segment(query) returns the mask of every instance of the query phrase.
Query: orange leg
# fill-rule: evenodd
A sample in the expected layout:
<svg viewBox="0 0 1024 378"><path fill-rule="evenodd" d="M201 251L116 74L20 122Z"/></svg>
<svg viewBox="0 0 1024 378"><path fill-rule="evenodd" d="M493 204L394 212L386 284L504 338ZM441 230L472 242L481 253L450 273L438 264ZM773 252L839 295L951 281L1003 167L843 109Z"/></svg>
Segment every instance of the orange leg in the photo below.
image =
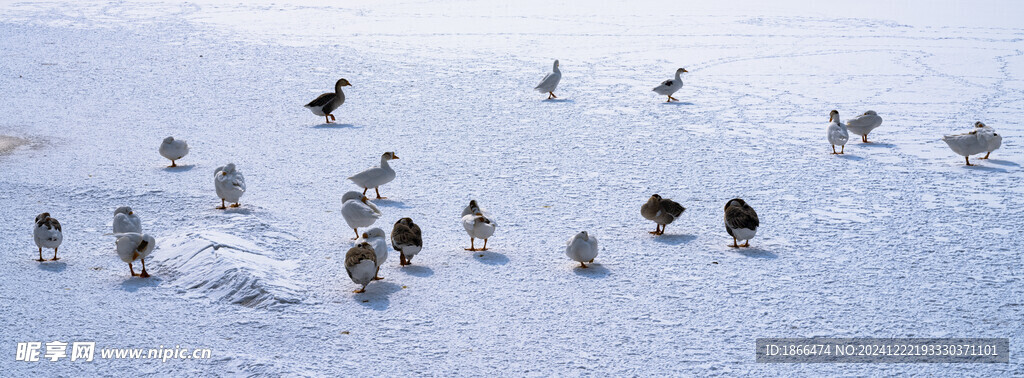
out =
<svg viewBox="0 0 1024 378"><path fill-rule="evenodd" d="M59 247L57 247L55 248L54 257L50 260L55 261L60 259L57 256L57 252Z"/></svg>
<svg viewBox="0 0 1024 378"><path fill-rule="evenodd" d="M225 209L227 208L225 204L225 200L223 198L222 200L222 204L221 206L216 208L217 209Z"/></svg>
<svg viewBox="0 0 1024 378"><path fill-rule="evenodd" d="M131 263L128 263L130 270L132 276L137 276L139 275L135 273L133 269L133 267Z"/></svg>
<svg viewBox="0 0 1024 378"><path fill-rule="evenodd" d="M735 248L739 248L738 242L734 236L734 243L731 245L727 245L730 247Z"/></svg>
<svg viewBox="0 0 1024 378"><path fill-rule="evenodd" d="M484 245L482 249L479 250L482 251L486 251L487 249L487 245L486 247L488 239L485 238L484 241Z"/></svg>
<svg viewBox="0 0 1024 378"><path fill-rule="evenodd" d="M39 258L40 259L36 260L42 262L46 260L42 258L41 249L43 248L39 247Z"/></svg>
<svg viewBox="0 0 1024 378"><path fill-rule="evenodd" d="M385 199L388 197L382 197L379 192L379 188L375 187L375 191L377 196L377 199Z"/></svg>
<svg viewBox="0 0 1024 378"><path fill-rule="evenodd" d="M582 262L580 262L582 268L587 268L587 266Z"/></svg>
<svg viewBox="0 0 1024 378"><path fill-rule="evenodd" d="M141 259L142 267L142 271L140 275L138 276L145 278L151 276L146 272L144 259Z"/></svg>
<svg viewBox="0 0 1024 378"><path fill-rule="evenodd" d="M357 229L355 228L353 229L356 235L357 236L351 239L352 240L357 240L359 237L360 236Z"/></svg>
<svg viewBox="0 0 1024 378"><path fill-rule="evenodd" d="M471 248L464 250L471 251L476 251L474 244L474 238L471 237Z"/></svg>
<svg viewBox="0 0 1024 378"><path fill-rule="evenodd" d="M967 156L965 156L966 165L969 166L975 166L969 162L969 157Z"/></svg>

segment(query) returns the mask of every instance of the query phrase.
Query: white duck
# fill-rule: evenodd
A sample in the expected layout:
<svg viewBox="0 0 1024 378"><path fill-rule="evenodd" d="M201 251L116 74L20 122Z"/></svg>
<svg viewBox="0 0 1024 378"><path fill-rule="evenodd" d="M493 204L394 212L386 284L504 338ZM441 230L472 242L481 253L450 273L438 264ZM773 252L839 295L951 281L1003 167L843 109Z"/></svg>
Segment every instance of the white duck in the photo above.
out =
<svg viewBox="0 0 1024 378"><path fill-rule="evenodd" d="M561 78L561 73L559 67L559 61L555 60L553 64L553 72L547 74L534 89L541 93L548 93L549 95L548 99L558 98L552 93L557 87Z"/></svg>
<svg viewBox="0 0 1024 378"><path fill-rule="evenodd" d="M462 223L465 229L471 238L471 248L465 249L469 251L476 251L474 243L475 238L484 239L484 244L480 251L486 251L488 247L486 247L488 238L492 236L496 228L496 224L488 218L483 215L479 210L473 214L469 214L462 217Z"/></svg>
<svg viewBox="0 0 1024 378"><path fill-rule="evenodd" d="M379 280L384 278L379 276L379 269L386 261L388 257L388 246L386 240L386 233L380 228L375 227L364 232L360 238L356 240L356 244L366 243L370 245L374 251L376 258L377 269L375 275L374 280Z"/></svg>
<svg viewBox="0 0 1024 378"><path fill-rule="evenodd" d="M377 269L376 257L373 248L367 243L362 243L353 247L347 251L344 263L347 273L352 281L362 286L361 288L353 291L355 293L364 293L367 285L374 279Z"/></svg>
<svg viewBox="0 0 1024 378"><path fill-rule="evenodd" d="M354 191L348 191L342 198L343 203L341 211L346 223L355 231L356 237L351 240L356 240L360 235L358 231L358 227L368 227L375 223L382 215L381 211L373 204L369 202L368 198L364 195Z"/></svg>
<svg viewBox="0 0 1024 378"><path fill-rule="evenodd" d="M849 132L858 135L862 135L862 143L869 143L867 137L870 132L882 124L882 119L874 110L869 110L864 113L847 121L846 125Z"/></svg>
<svg viewBox="0 0 1024 378"><path fill-rule="evenodd" d="M176 140L172 137L168 137L164 139L159 148L159 153L164 157L172 161L171 167L177 167L176 161L186 156L189 152L189 148L186 141L182 140Z"/></svg>
<svg viewBox="0 0 1024 378"><path fill-rule="evenodd" d="M983 131L983 137L986 141L986 156L979 159L988 159L991 152L1001 147L1002 138L1003 137L996 133L994 129L990 127L979 121L975 123L975 127Z"/></svg>
<svg viewBox="0 0 1024 378"><path fill-rule="evenodd" d="M966 166L974 166L969 161L969 156L984 152L988 149L991 136L981 128L975 128L975 129L965 133L949 135L944 136L942 140L957 154L965 157Z"/></svg>
<svg viewBox="0 0 1024 378"><path fill-rule="evenodd" d="M683 83L680 77L682 73L689 72L684 68L677 68L674 79L667 80L651 90L661 95L666 95L668 98L666 102L677 101L672 95L683 87Z"/></svg>
<svg viewBox="0 0 1024 378"><path fill-rule="evenodd" d="M215 187L218 197L222 199L222 205L217 209L226 209L225 201L234 203L230 207L238 207L240 198L246 191L245 179L241 172L236 170L235 164L231 163L217 168L215 172Z"/></svg>
<svg viewBox="0 0 1024 378"><path fill-rule="evenodd" d="M586 231L582 231L575 235L568 240L566 250L566 255L571 259L580 263L582 268L587 268L585 262L593 262L598 253L598 242L596 238L590 235Z"/></svg>
<svg viewBox="0 0 1024 378"><path fill-rule="evenodd" d="M35 225L33 231L34 240L39 250L39 262L45 261L42 256L42 248L54 249L54 257L50 260L60 260L57 256L57 251L63 239L61 225L56 219L51 217L49 213L44 212L38 215L35 219Z"/></svg>
<svg viewBox="0 0 1024 378"><path fill-rule="evenodd" d="M120 233L142 233L142 227L141 220L138 215L135 215L131 207L123 206L115 210L113 221L113 233L117 234Z"/></svg>
<svg viewBox="0 0 1024 378"><path fill-rule="evenodd" d="M128 264L132 276L149 277L149 274L146 272L144 259L150 255L155 248L156 242L154 238L148 234L132 233L113 234L116 238L116 251L120 259ZM135 274L132 263L136 260L142 261L142 269L141 274Z"/></svg>
<svg viewBox="0 0 1024 378"><path fill-rule="evenodd" d="M830 113L830 122L827 128L827 138L832 146L833 154L844 154L845 146L849 138L849 134L846 125L840 121L839 112L833 109ZM839 145L842 146L842 152L835 152L835 145Z"/></svg>
<svg viewBox="0 0 1024 378"><path fill-rule="evenodd" d="M380 166L368 169L348 178L360 187L364 188L363 196L369 188L374 188L378 199L386 199L380 195L378 187L392 181L396 176L396 172L389 166L388 161L400 158L393 152L386 152L381 157Z"/></svg>

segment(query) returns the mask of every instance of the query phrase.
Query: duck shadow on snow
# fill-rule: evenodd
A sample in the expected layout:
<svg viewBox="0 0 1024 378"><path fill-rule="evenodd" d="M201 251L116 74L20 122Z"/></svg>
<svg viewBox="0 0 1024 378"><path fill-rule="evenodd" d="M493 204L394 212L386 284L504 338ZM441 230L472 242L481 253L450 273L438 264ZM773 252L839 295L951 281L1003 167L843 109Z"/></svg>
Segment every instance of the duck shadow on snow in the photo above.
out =
<svg viewBox="0 0 1024 378"><path fill-rule="evenodd" d="M578 265L573 269L573 273L579 276L596 279L607 278L611 273L611 272L602 265L597 263L590 263L586 269Z"/></svg>
<svg viewBox="0 0 1024 378"><path fill-rule="evenodd" d="M1008 166L1019 167L1020 165L1014 162L1005 160L989 159L985 160L981 160L983 161L999 165Z"/></svg>
<svg viewBox="0 0 1024 378"><path fill-rule="evenodd" d="M842 153L844 154L837 154L836 156L840 158L848 160L859 161L864 160L864 158L859 156L853 155L851 155L847 153Z"/></svg>
<svg viewBox="0 0 1024 378"><path fill-rule="evenodd" d="M126 279L121 283L122 290L130 292L137 292L140 288L149 287L155 287L159 285L163 280L155 276L151 275L150 277L143 278L141 277L133 276Z"/></svg>
<svg viewBox="0 0 1024 378"><path fill-rule="evenodd" d="M677 245L684 244L696 239L696 235L684 234L662 234L664 235L655 236L654 240L660 243L672 245Z"/></svg>
<svg viewBox="0 0 1024 378"><path fill-rule="evenodd" d="M178 165L175 167L165 166L162 170L166 172L186 172L191 170L196 166L193 164L190 164L186 165Z"/></svg>
<svg viewBox="0 0 1024 378"><path fill-rule="evenodd" d="M864 142L860 142L855 144L856 146L861 147L868 147L889 148L893 148L897 146L894 144L888 143L874 142L862 143Z"/></svg>
<svg viewBox="0 0 1024 378"><path fill-rule="evenodd" d="M345 129L350 128L355 129L360 128L352 124L325 123L313 126L313 128L320 129Z"/></svg>
<svg viewBox="0 0 1024 378"><path fill-rule="evenodd" d="M400 286L391 282L387 282L385 277L385 280L372 282L367 286L364 293L353 293L353 300L357 303L363 306L374 310L381 311L386 310L390 305L389 295L401 290Z"/></svg>
<svg viewBox="0 0 1024 378"><path fill-rule="evenodd" d="M420 265L407 265L409 266L400 267L400 271L406 274L418 277L428 277L433 275L434 273L432 269L428 267Z"/></svg>
<svg viewBox="0 0 1024 378"><path fill-rule="evenodd" d="M981 171L994 172L1004 173L1008 172L1006 169L981 165L977 163L973 163L972 162L973 166L961 165L961 167L966 169L973 170Z"/></svg>
<svg viewBox="0 0 1024 378"><path fill-rule="evenodd" d="M675 101L671 102L662 102L661 104L665 105L678 106L686 106L695 105L694 103L690 102L680 102Z"/></svg>
<svg viewBox="0 0 1024 378"><path fill-rule="evenodd" d="M474 259L484 264L491 265L504 265L508 263L509 259L503 254L491 251L472 251Z"/></svg>
<svg viewBox="0 0 1024 378"><path fill-rule="evenodd" d="M747 257L755 258L770 259L775 259L778 257L775 253L765 250L760 249L755 247L743 247L739 248L729 248L731 249L735 249L737 253Z"/></svg>
<svg viewBox="0 0 1024 378"><path fill-rule="evenodd" d="M541 102L548 103L574 103L575 101L571 99L563 99L560 98L556 99L546 99Z"/></svg>
<svg viewBox="0 0 1024 378"><path fill-rule="evenodd" d="M39 262L38 267L41 270L57 273L64 271L68 265L66 263L59 261L55 262L49 261L44 262Z"/></svg>
<svg viewBox="0 0 1024 378"><path fill-rule="evenodd" d="M390 207L402 209L408 208L409 207L403 203L405 202L388 199L371 199L371 202L378 206L386 207Z"/></svg>

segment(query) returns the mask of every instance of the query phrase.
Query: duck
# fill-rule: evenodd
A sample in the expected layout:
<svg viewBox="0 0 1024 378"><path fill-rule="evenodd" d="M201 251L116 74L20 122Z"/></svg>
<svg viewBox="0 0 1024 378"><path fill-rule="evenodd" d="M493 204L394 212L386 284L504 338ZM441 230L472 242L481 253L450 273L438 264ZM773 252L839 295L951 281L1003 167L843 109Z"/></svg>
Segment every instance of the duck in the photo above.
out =
<svg viewBox="0 0 1024 378"><path fill-rule="evenodd" d="M175 161L181 159L189 153L189 148L187 142L183 140L177 140L173 137L169 136L164 139L159 148L159 154L173 162L168 168L178 167L177 166Z"/></svg>
<svg viewBox="0 0 1024 378"><path fill-rule="evenodd" d="M593 263L598 253L598 242L596 237L590 235L585 231L581 231L570 238L567 243L566 254L569 258L580 263L582 268L588 268L585 264L587 262Z"/></svg>
<svg viewBox="0 0 1024 378"><path fill-rule="evenodd" d="M42 262L45 261L42 255L42 248L54 249L54 256L51 261L60 260L57 256L57 251L63 240L62 229L60 222L56 219L51 217L47 211L38 215L35 219L35 225L33 231L34 240L39 252L39 257L38 261Z"/></svg>
<svg viewBox="0 0 1024 378"><path fill-rule="evenodd" d="M396 173L390 166L387 161L399 159L395 152L386 152L381 156L380 165L360 172L348 178L360 187L364 188L363 196L369 188L374 188L378 199L385 199L388 197L382 197L379 192L379 186L386 184L395 179Z"/></svg>
<svg viewBox="0 0 1024 378"><path fill-rule="evenodd" d="M332 120L336 120L335 116L331 113L339 107L345 102L345 96L342 90L343 86L351 86L350 82L345 78L341 78L335 83L335 93L324 93L303 107L310 109L313 114L320 116L324 116L326 123L332 123Z"/></svg>
<svg viewBox="0 0 1024 378"><path fill-rule="evenodd" d="M347 251L344 264L347 272L350 278L353 282L362 286L361 288L353 291L355 293L363 293L368 285L375 277L378 267L375 252L370 244L363 242L351 248Z"/></svg>
<svg viewBox="0 0 1024 378"><path fill-rule="evenodd" d="M990 153L995 150L1001 147L1002 137L996 133L994 129L990 127L979 121L974 123L977 129L983 130L983 137L986 141L986 155L979 159L989 159Z"/></svg>
<svg viewBox="0 0 1024 378"><path fill-rule="evenodd" d="M869 143L867 138L869 133L881 125L883 120L874 110L867 110L866 112L847 121L846 125L848 132L862 136L862 143Z"/></svg>
<svg viewBox="0 0 1024 378"><path fill-rule="evenodd" d="M674 79L665 80L658 86L651 90L661 95L666 95L668 98L666 102L679 101L675 98L672 95L683 87L683 83L680 78L681 74L689 72L684 68L677 68Z"/></svg>
<svg viewBox="0 0 1024 378"><path fill-rule="evenodd" d="M534 89L541 93L548 93L549 97L547 99L557 99L553 92L557 87L561 78L561 72L559 68L559 61L556 59L553 64L552 72L546 75L542 80Z"/></svg>
<svg viewBox="0 0 1024 378"><path fill-rule="evenodd" d="M113 233L142 233L142 226L140 217L134 213L131 207L127 206L121 206L116 209L114 213L113 224Z"/></svg>
<svg viewBox="0 0 1024 378"><path fill-rule="evenodd" d="M411 218L406 217L398 220L394 225L391 235L392 248L400 252L400 266L412 265L411 259L422 250L422 237L420 227L415 224Z"/></svg>
<svg viewBox="0 0 1024 378"><path fill-rule="evenodd" d="M833 154L844 154L845 145L849 139L849 133L845 124L840 122L839 113L837 110L832 110L830 113L829 125L827 127L827 138L832 146ZM839 152L835 152L835 145L840 145L843 149Z"/></svg>
<svg viewBox="0 0 1024 378"><path fill-rule="evenodd" d="M743 200L735 197L727 202L724 209L724 220L726 229L729 235L734 238L734 243L728 246L735 248L744 247L749 247L749 240L755 236L759 223L759 219L755 210ZM738 240L745 240L745 245L738 245Z"/></svg>
<svg viewBox="0 0 1024 378"><path fill-rule="evenodd" d="M360 227L368 227L374 224L382 215L381 211L374 205L370 202L366 196L355 191L349 191L343 195L342 200L343 204L341 210L343 217L348 225L355 231L356 237L351 240L356 240L361 236L357 229Z"/></svg>
<svg viewBox="0 0 1024 378"><path fill-rule="evenodd" d="M466 215L462 217L462 225L471 238L471 247L464 250L471 251L487 251L487 239L492 236L497 225L480 211L476 211L475 213ZM475 238L479 238L484 240L484 246L480 249L476 249L474 243Z"/></svg>
<svg viewBox="0 0 1024 378"><path fill-rule="evenodd" d="M989 147L989 141L993 136L989 133L985 132L984 128L975 127L975 129L965 133L949 135L944 136L942 139L950 148L954 152L964 157L967 166L975 166L969 162L969 156L982 153L987 151Z"/></svg>
<svg viewBox="0 0 1024 378"><path fill-rule="evenodd" d="M145 266L145 258L149 256L155 248L156 242L154 238L147 234L130 232L128 233L119 233L113 234L116 238L116 251L120 259L129 265L131 275L145 278L150 276L147 272ZM136 260L140 260L142 264L142 270L140 274L135 274L132 263Z"/></svg>
<svg viewBox="0 0 1024 378"><path fill-rule="evenodd" d="M379 276L379 272L380 266L386 262L389 250L387 245L385 232L380 228L371 228L363 233L360 238L356 240L356 244L366 243L371 246L375 253L377 267L377 271L373 280L380 280L384 278Z"/></svg>
<svg viewBox="0 0 1024 378"><path fill-rule="evenodd" d="M218 197L222 199L222 205L216 209L226 209L225 201L232 202L231 208L240 206L239 201L240 197L244 194L246 190L245 179L241 172L237 171L236 167L234 163L230 163L215 170L215 187Z"/></svg>
<svg viewBox="0 0 1024 378"><path fill-rule="evenodd" d="M665 227L679 217L687 209L678 203L669 199L663 199L659 194L653 194L646 203L641 206L641 215L647 219L656 222L656 230L649 233L657 235L664 235Z"/></svg>

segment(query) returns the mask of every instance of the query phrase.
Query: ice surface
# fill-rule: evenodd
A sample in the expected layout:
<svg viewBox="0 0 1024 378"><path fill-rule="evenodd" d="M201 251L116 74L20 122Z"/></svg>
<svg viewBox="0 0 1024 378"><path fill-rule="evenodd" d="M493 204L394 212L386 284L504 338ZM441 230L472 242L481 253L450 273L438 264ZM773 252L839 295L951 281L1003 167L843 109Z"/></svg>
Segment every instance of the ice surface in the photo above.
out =
<svg viewBox="0 0 1024 378"><path fill-rule="evenodd" d="M18 341L97 341L97 347L156 347L169 344L213 349L214 359L188 361L0 362L6 375L86 376L128 373L159 376L238 375L783 376L1010 376L1022 370L1016 359L1009 365L760 365L753 362L756 337L1010 337L1013 356L1024 354L1024 269L1020 197L1024 196L1020 112L1024 105L1024 5L1003 1L892 1L582 2L355 1L351 2L202 0L186 3L155 1L7 2L0 4L0 133L33 141L0 157L0 349L12 353ZM354 294L341 260L353 236L340 215L340 194L357 188L346 179L388 150L399 154L396 179L381 189L390 199L373 201L384 215L375 223L386 231L401 217L410 217L423 229L424 249L407 268L391 258L364 294ZM147 264L151 278L130 277L109 236L110 210L126 203L141 215L160 246ZM831 108L848 117L872 108L886 120L866 145L853 138L843 156L832 156L823 132ZM979 120L1005 135L1003 148L969 168L940 139ZM722 206L736 196L755 207L762 222L750 249L734 250L722 224ZM501 224L484 253L472 253L458 216L471 198L495 213ZM242 207L220 211L210 174L227 161L237 162L249 178ZM60 261L39 264L31 236L31 221L46 210L65 227ZM687 212L655 238L638 208L654 192L687 206ZM330 126L302 107L343 76L353 82ZM585 270L564 256L565 239L582 229L601 235L601 256ZM189 141L191 152L180 168L170 168L154 147L168 134ZM679 103L667 104L649 89L687 67ZM555 102L532 90L555 58L563 74Z"/></svg>

